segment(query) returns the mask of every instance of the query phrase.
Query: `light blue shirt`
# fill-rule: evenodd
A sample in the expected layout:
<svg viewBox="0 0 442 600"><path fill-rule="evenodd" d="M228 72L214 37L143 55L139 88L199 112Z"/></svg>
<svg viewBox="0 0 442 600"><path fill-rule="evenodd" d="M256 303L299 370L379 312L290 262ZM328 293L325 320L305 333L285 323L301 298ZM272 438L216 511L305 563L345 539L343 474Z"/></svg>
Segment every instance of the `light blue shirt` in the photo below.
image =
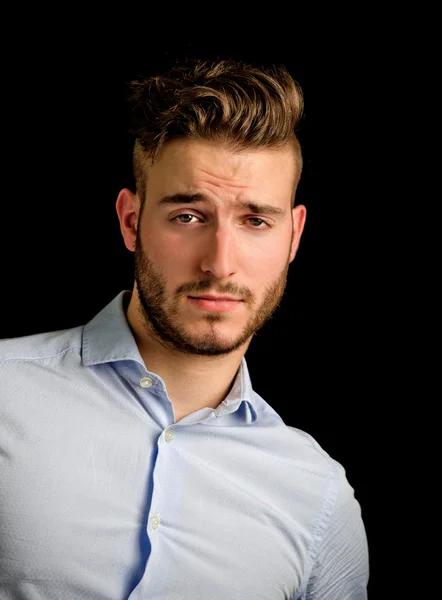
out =
<svg viewBox="0 0 442 600"><path fill-rule="evenodd" d="M202 408L177 422L162 378L146 369L125 316L131 291L123 290L85 326L0 341L0 599L5 600L335 600L362 600L367 598L368 548L360 507L345 476L344 468L327 454L310 435L285 424L279 415L253 390L244 357L229 395L216 409Z"/></svg>

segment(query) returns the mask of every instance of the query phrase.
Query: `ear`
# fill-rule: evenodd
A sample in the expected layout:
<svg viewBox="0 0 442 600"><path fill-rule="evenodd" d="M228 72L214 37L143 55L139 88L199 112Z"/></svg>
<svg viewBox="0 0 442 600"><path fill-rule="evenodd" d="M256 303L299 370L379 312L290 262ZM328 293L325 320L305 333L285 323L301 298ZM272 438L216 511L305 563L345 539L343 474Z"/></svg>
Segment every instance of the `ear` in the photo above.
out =
<svg viewBox="0 0 442 600"><path fill-rule="evenodd" d="M138 222L138 217L140 204L138 196L125 187L119 194L116 203L116 209L120 224L120 228L126 248L134 253L136 244L136 237Z"/></svg>
<svg viewBox="0 0 442 600"><path fill-rule="evenodd" d="M292 241L289 262L291 263L295 257L297 252L302 234L304 227L306 219L307 211L305 205L298 205L292 209L292 218L293 224Z"/></svg>

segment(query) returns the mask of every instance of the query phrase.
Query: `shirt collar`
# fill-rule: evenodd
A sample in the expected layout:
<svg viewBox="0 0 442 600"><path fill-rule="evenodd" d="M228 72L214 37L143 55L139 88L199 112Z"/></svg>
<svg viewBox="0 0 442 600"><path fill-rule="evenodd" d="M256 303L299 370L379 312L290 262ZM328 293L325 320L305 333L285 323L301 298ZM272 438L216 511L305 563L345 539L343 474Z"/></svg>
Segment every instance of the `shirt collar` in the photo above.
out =
<svg viewBox="0 0 442 600"><path fill-rule="evenodd" d="M125 314L131 295L130 290L123 290L106 306L85 325L83 335L83 364L88 367L99 364L125 360L133 360L145 367L144 362L140 354Z"/></svg>
<svg viewBox="0 0 442 600"><path fill-rule="evenodd" d="M82 352L83 363L86 367L118 361L136 361L142 368L146 369L144 361L140 354L126 317L127 308L132 294L131 290L123 290L85 325L83 333ZM249 410L242 411L247 422L256 422L257 414L255 396L245 358L243 357L237 374L230 392L220 406L220 416L224 411L233 412L245 401Z"/></svg>

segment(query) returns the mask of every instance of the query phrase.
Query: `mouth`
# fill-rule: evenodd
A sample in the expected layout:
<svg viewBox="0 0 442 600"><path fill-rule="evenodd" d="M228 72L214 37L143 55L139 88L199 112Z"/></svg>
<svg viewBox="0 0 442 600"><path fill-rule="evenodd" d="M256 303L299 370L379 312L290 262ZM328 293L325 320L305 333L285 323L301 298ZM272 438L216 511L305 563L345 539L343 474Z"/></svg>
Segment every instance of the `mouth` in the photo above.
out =
<svg viewBox="0 0 442 600"><path fill-rule="evenodd" d="M193 306L203 310L215 312L228 312L237 309L243 301L233 298L225 296L187 296Z"/></svg>
<svg viewBox="0 0 442 600"><path fill-rule="evenodd" d="M240 299L227 296L215 295L206 295L202 294L204 295L194 296L189 296L190 298L199 299L204 299L216 301L241 301Z"/></svg>

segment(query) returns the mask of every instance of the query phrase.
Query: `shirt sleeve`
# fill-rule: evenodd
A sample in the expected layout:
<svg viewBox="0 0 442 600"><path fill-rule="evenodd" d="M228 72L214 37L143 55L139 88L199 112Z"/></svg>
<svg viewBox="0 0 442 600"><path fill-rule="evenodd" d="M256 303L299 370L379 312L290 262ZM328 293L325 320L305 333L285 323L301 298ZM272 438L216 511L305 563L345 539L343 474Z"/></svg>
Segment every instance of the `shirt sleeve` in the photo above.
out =
<svg viewBox="0 0 442 600"><path fill-rule="evenodd" d="M304 596L305 600L366 600L369 575L369 567L368 546L365 528L363 523L360 505L354 495L354 491L346 479L344 467L334 461L338 470L338 493L334 505L330 507L330 516L325 521L324 528L314 557L314 563Z"/></svg>

